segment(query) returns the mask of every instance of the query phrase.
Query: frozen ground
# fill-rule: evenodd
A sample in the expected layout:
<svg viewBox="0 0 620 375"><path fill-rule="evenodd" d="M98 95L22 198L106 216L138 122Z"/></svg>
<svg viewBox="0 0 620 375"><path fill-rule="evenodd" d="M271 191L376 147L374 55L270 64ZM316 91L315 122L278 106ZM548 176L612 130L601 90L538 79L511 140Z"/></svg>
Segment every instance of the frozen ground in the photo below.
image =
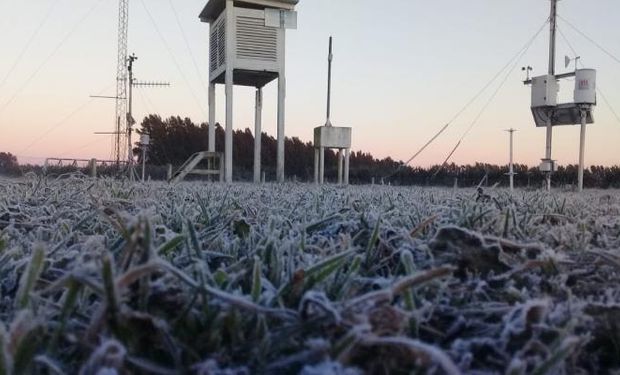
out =
<svg viewBox="0 0 620 375"><path fill-rule="evenodd" d="M527 192L488 191L491 199L476 203L474 191L383 187L320 188L306 185L199 185L136 184L88 179L41 180L33 177L21 180L0 180L0 373L178 373L221 374L271 373L338 374L376 373L571 374L612 373L620 368L620 192L600 191L583 194Z"/></svg>

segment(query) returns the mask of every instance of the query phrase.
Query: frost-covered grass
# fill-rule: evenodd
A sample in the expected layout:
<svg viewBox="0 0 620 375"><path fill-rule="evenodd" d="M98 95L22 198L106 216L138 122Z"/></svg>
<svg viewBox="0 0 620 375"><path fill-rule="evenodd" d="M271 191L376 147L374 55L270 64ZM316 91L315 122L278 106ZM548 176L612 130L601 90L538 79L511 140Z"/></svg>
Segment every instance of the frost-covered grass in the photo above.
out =
<svg viewBox="0 0 620 375"><path fill-rule="evenodd" d="M107 374L111 373L286 374L428 373L581 374L609 372L620 369L620 192L559 193L488 191L492 199L476 203L474 191L383 187L322 188L306 185L263 185L140 184L73 177L60 180L30 179L0 181L0 374L45 373Z"/></svg>

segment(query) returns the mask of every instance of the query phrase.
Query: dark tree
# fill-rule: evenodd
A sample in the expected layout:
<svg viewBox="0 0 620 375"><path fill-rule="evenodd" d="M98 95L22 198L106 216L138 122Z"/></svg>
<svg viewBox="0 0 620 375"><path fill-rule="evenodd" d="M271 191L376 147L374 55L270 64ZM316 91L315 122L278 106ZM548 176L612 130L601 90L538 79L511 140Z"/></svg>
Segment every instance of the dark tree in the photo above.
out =
<svg viewBox="0 0 620 375"><path fill-rule="evenodd" d="M18 158L10 153L0 152L0 173L8 175L15 175L19 174L19 165L17 159Z"/></svg>

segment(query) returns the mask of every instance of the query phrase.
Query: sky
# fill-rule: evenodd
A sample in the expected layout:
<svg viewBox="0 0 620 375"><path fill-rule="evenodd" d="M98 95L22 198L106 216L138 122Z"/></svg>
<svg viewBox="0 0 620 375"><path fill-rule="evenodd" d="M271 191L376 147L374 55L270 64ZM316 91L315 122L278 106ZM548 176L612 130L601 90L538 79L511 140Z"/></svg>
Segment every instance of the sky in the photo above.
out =
<svg viewBox="0 0 620 375"><path fill-rule="evenodd" d="M414 154L510 62L514 61L450 126L412 165L426 166L442 163L461 137L468 132L451 160L462 164L480 162L503 164L508 161L508 128L515 128L515 162L536 166L544 155L545 129L535 128L530 110L530 89L521 82L526 77L521 66L532 66L534 76L547 73L549 32L546 26L519 61L512 60L542 26L549 16L549 0L301 0L298 6L298 30L287 30L287 99L286 134L310 142L314 127L325 124L325 108L328 36L334 36L332 124L353 127L353 149L405 161ZM89 98L91 95L115 95L118 3L114 0L0 0L0 151L16 154L21 162L39 163L48 157L94 158L107 159L111 156L112 137L93 133L114 131L114 100ZM151 113L189 117L196 123L207 122L208 26L197 19L207 0L130 0L129 52L139 56L134 72L138 80L171 82L171 88L135 89L134 116L138 120ZM587 127L586 164L620 165L620 36L620 0L562 0L559 4L560 15L617 58L613 59L560 19L559 24L557 71L564 72L564 55L579 55L584 66L598 70L598 87L610 105L599 97L595 124ZM579 126L555 127L553 157L563 164L578 162ZM235 88L234 128L253 128L254 91L250 88ZM265 88L263 131L276 135L276 82ZM224 89L217 86L217 121L224 123ZM560 97L566 102L571 100L574 82L562 80Z"/></svg>

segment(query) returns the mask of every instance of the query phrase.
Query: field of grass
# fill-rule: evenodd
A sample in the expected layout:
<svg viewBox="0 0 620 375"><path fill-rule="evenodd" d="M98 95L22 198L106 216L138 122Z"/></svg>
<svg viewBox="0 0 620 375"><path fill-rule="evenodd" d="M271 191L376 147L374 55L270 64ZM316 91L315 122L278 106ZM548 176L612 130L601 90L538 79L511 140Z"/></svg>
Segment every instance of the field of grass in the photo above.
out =
<svg viewBox="0 0 620 375"><path fill-rule="evenodd" d="M402 188L376 186L340 188L290 184L278 185L133 184L110 180L92 180L75 176L60 180L33 178L0 181L0 374L44 373L117 374L142 373L167 374L364 374L587 374L620 372L620 191L593 191L582 194L489 190L490 199L477 202L474 190Z"/></svg>

